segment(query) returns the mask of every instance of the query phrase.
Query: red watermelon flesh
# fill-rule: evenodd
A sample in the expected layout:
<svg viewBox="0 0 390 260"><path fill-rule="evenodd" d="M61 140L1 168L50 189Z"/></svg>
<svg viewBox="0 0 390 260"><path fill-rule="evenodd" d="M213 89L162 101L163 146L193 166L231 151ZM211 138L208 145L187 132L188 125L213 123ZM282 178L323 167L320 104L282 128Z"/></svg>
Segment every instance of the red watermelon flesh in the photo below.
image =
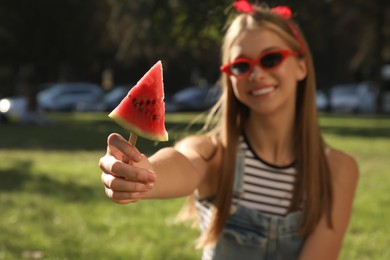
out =
<svg viewBox="0 0 390 260"><path fill-rule="evenodd" d="M128 94L114 110L108 116L126 129L139 136L156 141L168 141L168 134L165 128L165 116L164 93L163 82L162 65L161 61L158 61L137 83L129 92Z"/></svg>

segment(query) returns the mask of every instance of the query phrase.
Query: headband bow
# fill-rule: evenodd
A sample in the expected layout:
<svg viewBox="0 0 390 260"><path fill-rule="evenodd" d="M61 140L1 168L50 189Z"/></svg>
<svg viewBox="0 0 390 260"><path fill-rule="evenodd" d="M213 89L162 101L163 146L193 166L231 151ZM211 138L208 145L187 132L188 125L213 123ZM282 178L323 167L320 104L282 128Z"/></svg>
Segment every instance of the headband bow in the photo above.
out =
<svg viewBox="0 0 390 260"><path fill-rule="evenodd" d="M246 0L236 0L233 4L233 5L239 13L240 12L247 13L247 14L251 14L254 10L254 6Z"/></svg>
<svg viewBox="0 0 390 260"><path fill-rule="evenodd" d="M281 17L285 19L289 19L292 18L293 15L291 9L287 6L278 6L276 7L271 9L272 12L277 14Z"/></svg>
<svg viewBox="0 0 390 260"><path fill-rule="evenodd" d="M248 0L235 0L234 4L233 2L233 7L239 12L250 14L254 14L255 8ZM291 19L293 15L292 11L291 10L288 6L278 6L276 7L271 9L271 12L276 14L280 17L287 20ZM289 21L287 23L287 24L293 33L298 42L300 46L301 53L303 54L304 52L304 44L302 39L297 29L294 24Z"/></svg>
<svg viewBox="0 0 390 260"><path fill-rule="evenodd" d="M233 4L234 8L239 12L250 14L252 14L253 13L255 8L254 7L248 0L236 0ZM278 15L282 18L286 19L290 19L293 15L291 9L287 6L278 6L276 7L271 9L272 12Z"/></svg>

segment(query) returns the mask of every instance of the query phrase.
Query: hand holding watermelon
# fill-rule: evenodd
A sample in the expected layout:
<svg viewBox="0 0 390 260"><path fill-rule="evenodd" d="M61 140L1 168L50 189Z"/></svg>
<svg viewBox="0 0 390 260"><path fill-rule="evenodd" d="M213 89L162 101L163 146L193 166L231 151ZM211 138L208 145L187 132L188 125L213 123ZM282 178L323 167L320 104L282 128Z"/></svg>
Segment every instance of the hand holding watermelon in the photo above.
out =
<svg viewBox="0 0 390 260"><path fill-rule="evenodd" d="M106 194L112 199L120 204L134 202L138 201L147 191L151 190L156 179L156 176L148 159L138 151L135 146L138 135L139 136L156 141L168 141L168 136L165 126L165 114L162 64L159 60L137 83L129 92L128 94L114 110L109 115L113 120L126 129L130 131L129 143L121 136L117 134L111 134L108 138L107 154L100 160L99 165L103 171L102 180L106 185Z"/></svg>
<svg viewBox="0 0 390 260"><path fill-rule="evenodd" d="M154 186L156 179L156 175L148 159L138 151L136 147L128 142L121 136L118 134L111 134L107 140L107 151L104 157L100 158L99 165L103 172L102 173L101 177L105 187L105 191L107 196L117 203L122 204L131 203L135 202L144 197L145 193L150 191Z"/></svg>
<svg viewBox="0 0 390 260"><path fill-rule="evenodd" d="M114 110L108 115L120 125L131 132L130 138L130 142L135 145L138 136L139 136L156 141L168 141L168 134L165 128L165 113L162 65L161 61L158 61L137 83L129 92L128 94Z"/></svg>

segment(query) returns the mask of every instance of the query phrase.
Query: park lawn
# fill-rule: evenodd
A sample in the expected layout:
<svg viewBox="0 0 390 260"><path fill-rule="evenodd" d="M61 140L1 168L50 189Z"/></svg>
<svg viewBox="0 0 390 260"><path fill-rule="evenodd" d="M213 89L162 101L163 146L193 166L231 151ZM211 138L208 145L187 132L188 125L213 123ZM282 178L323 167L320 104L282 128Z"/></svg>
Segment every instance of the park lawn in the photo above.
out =
<svg viewBox="0 0 390 260"><path fill-rule="evenodd" d="M340 259L390 259L390 225L388 222L390 215L390 194L388 193L390 186L389 164L390 156L390 118L355 118L357 119L342 117L323 117L320 121L325 133L326 140L333 146L346 151L355 156L359 165L360 173L360 177L355 200L353 214L348 232L345 239L344 246Z"/></svg>
<svg viewBox="0 0 390 260"><path fill-rule="evenodd" d="M0 259L143 259L200 259L200 251L194 249L194 241L198 234L197 229L192 229L187 225L174 223L175 215L183 203L183 199L152 201L145 201L130 205L117 205L106 198L100 180L100 171L98 167L98 159L105 153L105 138L111 132L118 132L126 136L128 134L107 118L106 114L89 114L49 114L56 121L51 127L7 125L0 125ZM320 122L327 142L334 147L344 150L354 155L358 161L361 172L352 219L345 241L340 259L390 259L389 239L390 227L386 220L390 217L390 196L387 192L390 185L388 170L390 154L390 119L377 117L356 117L321 115ZM167 116L167 128L172 141L165 143L154 143L140 138L138 145L143 152L149 154L162 147L172 144L175 139L190 131L186 127L194 114L175 114ZM195 129L200 128L195 123Z"/></svg>
<svg viewBox="0 0 390 260"><path fill-rule="evenodd" d="M106 115L84 114L54 114L55 123L49 127L7 125L0 127L0 135L5 137L0 145L0 157L2 162L0 168L0 259L40 258L47 259L199 259L200 251L194 250L194 242L197 232L186 225L174 224L175 215L183 203L183 199L164 201L152 201L131 205L121 206L113 203L105 197L103 187L100 181L100 171L97 160L105 153L105 137L112 131L118 132L124 135L128 134L108 119ZM149 153L163 145L140 139L138 145L145 148L143 152ZM173 121L178 121L181 116L177 116ZM176 122L175 127L180 126L180 122Z"/></svg>

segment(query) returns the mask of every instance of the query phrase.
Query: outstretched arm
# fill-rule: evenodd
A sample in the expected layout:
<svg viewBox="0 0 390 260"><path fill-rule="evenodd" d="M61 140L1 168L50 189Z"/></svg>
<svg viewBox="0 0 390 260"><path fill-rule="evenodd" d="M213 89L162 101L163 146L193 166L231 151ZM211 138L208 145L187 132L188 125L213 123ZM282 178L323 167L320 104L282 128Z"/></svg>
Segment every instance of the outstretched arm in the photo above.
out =
<svg viewBox="0 0 390 260"><path fill-rule="evenodd" d="M174 148L165 148L160 150L149 158L141 155L139 151L118 134L113 134L108 137L107 154L100 159L99 165L103 172L101 177L105 188L106 194L114 201L121 204L134 202L142 198L148 198L152 199L161 198L171 198L189 195L199 186L207 172L208 168L208 163L204 159L204 153L212 149L210 142L207 142L207 137L194 137L188 138L180 143Z"/></svg>
<svg viewBox="0 0 390 260"><path fill-rule="evenodd" d="M353 205L353 201L358 179L358 166L354 159L347 155L338 151L331 150L328 155L328 159L332 175L333 191L334 199L332 213L333 229L330 229L327 224L326 216L323 216L319 223L311 235L307 239L299 259L302 260L316 259L321 260L337 260L342 247L343 238L348 227Z"/></svg>

